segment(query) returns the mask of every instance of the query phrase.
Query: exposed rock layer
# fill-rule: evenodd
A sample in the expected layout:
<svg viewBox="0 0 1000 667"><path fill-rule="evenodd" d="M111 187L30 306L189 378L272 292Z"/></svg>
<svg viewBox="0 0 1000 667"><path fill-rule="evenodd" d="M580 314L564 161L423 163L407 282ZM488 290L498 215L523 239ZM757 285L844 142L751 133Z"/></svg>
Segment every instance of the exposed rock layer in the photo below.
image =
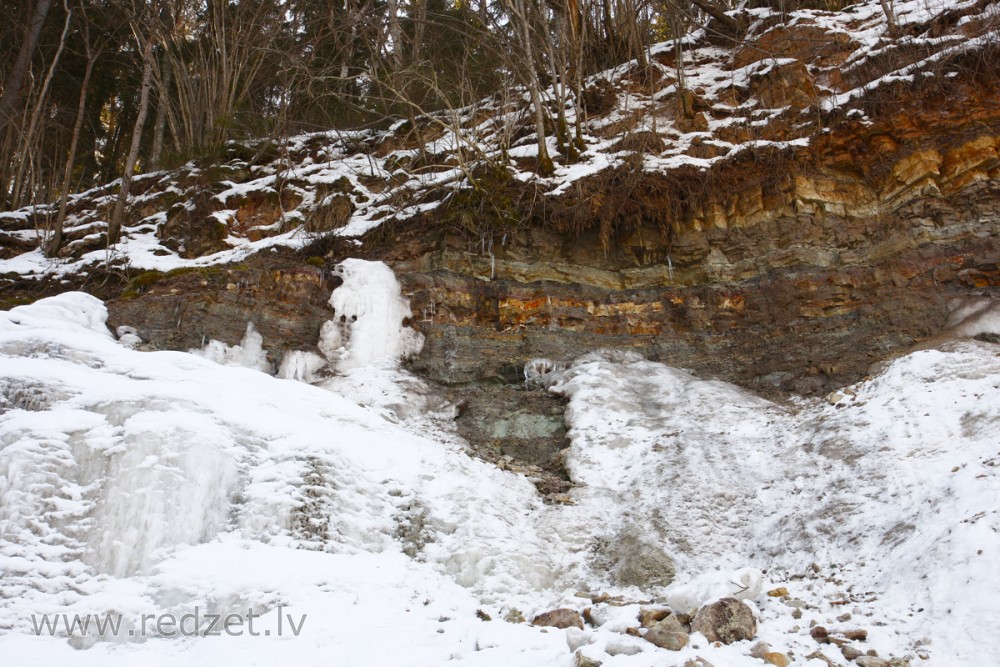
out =
<svg viewBox="0 0 1000 667"><path fill-rule="evenodd" d="M995 117L984 127L985 109L973 121L931 113L937 129L920 137L888 136L899 117L888 118L884 128L840 127L844 134L819 142L823 155L801 152L785 159L776 177L760 164L758 174L730 173L731 181L702 177L713 186L665 226L655 177L646 176L630 197L631 221L616 220L609 234L597 224L575 236L536 225L493 240L491 255L482 253L483 243L432 224L402 228L381 254L399 272L428 343L416 366L441 382L465 382L503 376L503 370L537 355L565 359L598 346L633 347L653 358L769 391L776 389L812 394L860 379L873 362L942 332L947 318L949 297L993 289L1000 283L1000 134ZM919 106L901 132L921 121ZM613 184L603 183L607 199L616 196Z"/></svg>

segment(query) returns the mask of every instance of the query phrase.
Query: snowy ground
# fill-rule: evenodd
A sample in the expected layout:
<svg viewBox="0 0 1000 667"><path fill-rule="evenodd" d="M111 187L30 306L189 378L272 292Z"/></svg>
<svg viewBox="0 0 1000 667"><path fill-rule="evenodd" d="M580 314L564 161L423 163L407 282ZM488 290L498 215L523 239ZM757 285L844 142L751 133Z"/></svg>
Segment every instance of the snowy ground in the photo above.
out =
<svg viewBox="0 0 1000 667"><path fill-rule="evenodd" d="M345 282L332 298L357 318L352 325L325 328L324 354L301 382L184 353L135 351L106 330L103 303L75 292L0 313L0 646L4 664L250 664L437 665L451 661L479 665L572 665L574 648L606 665L680 665L699 655L718 667L764 664L750 655L750 641L715 647L697 634L682 652L667 652L625 631L638 627L639 601L667 604L682 613L721 596L738 593L760 613L759 637L800 665L826 665L811 654L819 648L838 665L847 663L835 646L817 644L809 633L812 621L835 633L864 628L869 638L856 647L928 665L988 664L1000 660L1000 580L1000 476L1000 346L967 340L899 358L870 380L822 401L777 406L730 386L622 353L590 354L539 379L568 398L569 468L576 484L571 505L544 505L528 480L468 456L448 421L455 411L394 363L420 341L398 323L408 310L391 273L380 264L346 263ZM620 545L631 541L670 553L678 574L672 586L630 587L621 577ZM513 608L527 617L560 606L591 610L596 625L579 632L504 622ZM67 632L62 615L122 619L118 632ZM251 336L241 349L207 351L221 362L262 367ZM210 627L212 614L230 618L225 630ZM36 632L44 614L59 627ZM765 594L785 586L784 598Z"/></svg>

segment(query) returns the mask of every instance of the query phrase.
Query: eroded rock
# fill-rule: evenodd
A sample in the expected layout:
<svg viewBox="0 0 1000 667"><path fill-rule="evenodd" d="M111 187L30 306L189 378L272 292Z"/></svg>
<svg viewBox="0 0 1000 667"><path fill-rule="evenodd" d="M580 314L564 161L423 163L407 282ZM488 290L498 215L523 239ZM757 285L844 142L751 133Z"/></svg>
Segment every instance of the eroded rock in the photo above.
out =
<svg viewBox="0 0 1000 667"><path fill-rule="evenodd" d="M644 636L646 640L661 648L674 651L679 651L687 645L688 641L688 634L684 628L676 618L671 615L652 626Z"/></svg>
<svg viewBox="0 0 1000 667"><path fill-rule="evenodd" d="M563 629L574 627L583 630L584 627L582 618L579 613L574 610L566 608L558 608L535 616L532 620L532 625L552 627Z"/></svg>
<svg viewBox="0 0 1000 667"><path fill-rule="evenodd" d="M727 644L737 641L752 639L756 634L756 621L749 607L741 601L734 598L724 598L712 603L701 607L696 614L692 622L692 631L701 633L710 641L714 642L718 641Z"/></svg>

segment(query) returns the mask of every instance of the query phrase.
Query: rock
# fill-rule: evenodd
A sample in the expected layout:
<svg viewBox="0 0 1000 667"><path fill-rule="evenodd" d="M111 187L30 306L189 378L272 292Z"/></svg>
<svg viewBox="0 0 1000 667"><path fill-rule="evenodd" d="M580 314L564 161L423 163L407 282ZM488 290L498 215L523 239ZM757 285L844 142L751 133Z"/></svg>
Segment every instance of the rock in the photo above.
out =
<svg viewBox="0 0 1000 667"><path fill-rule="evenodd" d="M525 623L526 620L521 611L515 608L511 608L505 616L504 619L507 622L516 624L521 623Z"/></svg>
<svg viewBox="0 0 1000 667"><path fill-rule="evenodd" d="M671 611L668 609L650 609L642 608L639 613L638 618L642 626L648 628L652 627L661 621L667 618L671 615Z"/></svg>
<svg viewBox="0 0 1000 667"><path fill-rule="evenodd" d="M604 652L611 656L625 655L628 656L636 655L642 652L642 648L634 643L628 643L612 640L607 643L604 648Z"/></svg>
<svg viewBox="0 0 1000 667"><path fill-rule="evenodd" d="M553 627L562 629L574 627L583 630L584 627L582 618L579 613L571 609L564 608L560 608L535 616L532 621L532 625L541 626Z"/></svg>
<svg viewBox="0 0 1000 667"><path fill-rule="evenodd" d="M767 592L768 597L785 597L789 595L787 588L783 587L780 587Z"/></svg>
<svg viewBox="0 0 1000 667"><path fill-rule="evenodd" d="M790 658L785 654L778 652L770 652L763 657L764 661L768 664L778 667L787 667L790 663Z"/></svg>
<svg viewBox="0 0 1000 667"><path fill-rule="evenodd" d="M831 667L840 667L820 651L816 651L806 656L806 660L819 660L825 663Z"/></svg>
<svg viewBox="0 0 1000 667"><path fill-rule="evenodd" d="M688 634L674 616L669 616L649 629L644 638L648 641L661 648L674 651L678 651L688 644Z"/></svg>
<svg viewBox="0 0 1000 667"><path fill-rule="evenodd" d="M704 659L700 657L696 657L685 662L683 667L714 667L711 663Z"/></svg>
<svg viewBox="0 0 1000 667"><path fill-rule="evenodd" d="M767 654L771 652L770 646L765 642L759 641L751 647L750 656L763 660Z"/></svg>
<svg viewBox="0 0 1000 667"><path fill-rule="evenodd" d="M355 209L352 199L345 195L332 195L325 200L323 204L310 211L306 218L306 231L312 233L320 233L327 232L340 227L347 223Z"/></svg>
<svg viewBox="0 0 1000 667"><path fill-rule="evenodd" d="M815 626L810 630L810 634L812 638L821 643L826 643L829 634L826 628L822 626Z"/></svg>
<svg viewBox="0 0 1000 667"><path fill-rule="evenodd" d="M854 660L859 657L863 655L862 651L861 651L854 647L849 645L845 645L841 647L841 651L846 660Z"/></svg>
<svg viewBox="0 0 1000 667"><path fill-rule="evenodd" d="M867 641L867 631L863 629L855 629L853 630L849 630L843 633L843 635L846 639L854 641Z"/></svg>
<svg viewBox="0 0 1000 667"><path fill-rule="evenodd" d="M855 659L856 664L860 667L890 667L890 663L889 661L879 657L863 655L865 656L860 656Z"/></svg>
<svg viewBox="0 0 1000 667"><path fill-rule="evenodd" d="M752 639L756 633L756 621L749 607L742 602L734 598L724 598L698 610L692 622L692 631L701 633L711 642L719 641L725 644L729 644L736 641Z"/></svg>
<svg viewBox="0 0 1000 667"><path fill-rule="evenodd" d="M574 667L601 667L602 662L588 657L579 651L576 651L574 659Z"/></svg>
<svg viewBox="0 0 1000 667"><path fill-rule="evenodd" d="M802 618L803 614L802 610L797 608L793 609L792 616L793 618L797 620Z"/></svg>
<svg viewBox="0 0 1000 667"><path fill-rule="evenodd" d="M634 586L644 589L669 585L675 577L675 567L673 561L668 554L656 544L644 536L637 527L626 527L604 545L603 554L607 561L607 569L612 571L615 584L622 586Z"/></svg>

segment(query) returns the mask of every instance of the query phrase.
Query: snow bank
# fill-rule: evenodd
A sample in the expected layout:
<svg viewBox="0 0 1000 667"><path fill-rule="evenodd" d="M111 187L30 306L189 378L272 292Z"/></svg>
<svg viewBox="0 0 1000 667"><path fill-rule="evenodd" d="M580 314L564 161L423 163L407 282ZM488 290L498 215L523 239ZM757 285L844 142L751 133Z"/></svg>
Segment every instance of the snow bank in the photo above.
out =
<svg viewBox="0 0 1000 667"><path fill-rule="evenodd" d="M46 298L26 306L18 306L10 310L6 317L0 319L0 330L15 331L23 327L39 329L71 331L81 328L110 339L112 335L106 324L107 310L103 302L88 294L80 292L69 292Z"/></svg>
<svg viewBox="0 0 1000 667"><path fill-rule="evenodd" d="M377 414L331 392L242 368L220 366L192 354L135 351L92 329L104 316L91 317L96 302L85 295L71 295L0 315L0 566L0 631L30 632L32 612L127 613L203 608L273 613L278 604L294 602L337 619L351 618L358 596L366 596L366 609L342 631L322 630L323 646L301 647L316 663L328 661L331 646L363 658L368 650L356 637L388 632L399 623L421 637L423 665L474 652L473 628L463 625L439 642L435 631L444 617L470 619L483 600L512 600L552 584L556 577L543 542L526 519L541 505L529 481L467 456L456 441L437 442L394 426ZM58 655L59 650L19 635L3 638L5 656ZM538 650L552 658L551 645L562 641L530 633L534 639L518 640L517 654ZM223 648L206 639L191 654L205 660ZM305 576L300 550L322 552L330 560L310 560ZM318 583L316 592L292 582L298 575ZM61 325L50 321L55 304L66 310ZM154 642L135 651L156 656ZM393 617L377 616L377 609L392 609ZM493 653L512 656L511 647Z"/></svg>

